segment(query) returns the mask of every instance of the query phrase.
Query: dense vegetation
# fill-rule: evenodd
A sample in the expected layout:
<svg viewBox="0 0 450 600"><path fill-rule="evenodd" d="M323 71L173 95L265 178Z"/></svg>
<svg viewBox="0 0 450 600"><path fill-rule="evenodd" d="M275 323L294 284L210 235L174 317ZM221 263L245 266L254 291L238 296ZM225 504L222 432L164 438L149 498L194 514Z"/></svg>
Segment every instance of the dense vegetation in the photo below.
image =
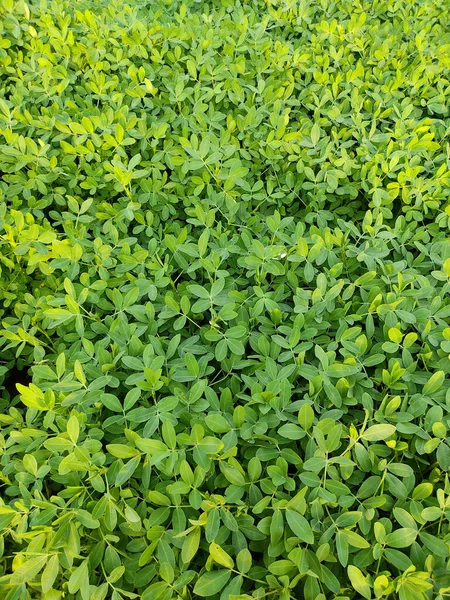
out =
<svg viewBox="0 0 450 600"><path fill-rule="evenodd" d="M150 2L47 0L1 0L0 17L0 597L5 600L182 600L209 597L213 600L442 599L450 597L450 448L446 439L450 420L450 114L450 6L447 0L306 0Z"/></svg>

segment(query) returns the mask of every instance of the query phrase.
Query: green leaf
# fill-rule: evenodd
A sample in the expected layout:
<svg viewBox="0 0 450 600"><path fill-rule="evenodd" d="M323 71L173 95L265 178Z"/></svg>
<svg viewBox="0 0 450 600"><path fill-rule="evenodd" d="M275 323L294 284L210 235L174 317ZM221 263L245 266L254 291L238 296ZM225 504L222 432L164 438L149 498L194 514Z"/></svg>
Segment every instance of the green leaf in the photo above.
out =
<svg viewBox="0 0 450 600"><path fill-rule="evenodd" d="M48 592L53 586L54 582L55 582L59 572L59 559L57 555L52 555L48 561L45 568L42 573L41 578L41 588L44 593Z"/></svg>
<svg viewBox="0 0 450 600"><path fill-rule="evenodd" d="M200 373L200 371L198 363L196 359L192 354L188 353L185 356L185 363L190 373L196 377L198 377Z"/></svg>
<svg viewBox="0 0 450 600"><path fill-rule="evenodd" d="M415 540L417 536L417 530L409 528L401 528L387 535L386 539L386 543L389 547L394 548L405 548L411 545Z"/></svg>
<svg viewBox="0 0 450 600"><path fill-rule="evenodd" d="M89 529L96 529L101 525L98 519L93 518L91 514L87 511L83 509L76 509L75 513L77 518L80 523Z"/></svg>
<svg viewBox="0 0 450 600"><path fill-rule="evenodd" d="M118 458L130 458L135 456L140 453L137 449L121 444L110 444L105 447L110 454Z"/></svg>
<svg viewBox="0 0 450 600"><path fill-rule="evenodd" d="M299 411L298 417L298 421L301 427L306 431L310 429L313 424L314 420L314 413L313 409L310 405L305 403L301 407Z"/></svg>
<svg viewBox="0 0 450 600"><path fill-rule="evenodd" d="M272 545L276 545L282 537L284 532L284 525L283 514L280 509L275 510L271 519L270 526L270 540Z"/></svg>
<svg viewBox="0 0 450 600"><path fill-rule="evenodd" d="M146 439L142 438L140 439L136 439L135 444L141 451L151 455L161 453L167 452L168 448L166 444L165 444L159 440L155 439Z"/></svg>
<svg viewBox="0 0 450 600"><path fill-rule="evenodd" d="M68 583L68 589L70 593L74 594L78 592L85 582L89 580L88 561L84 561L71 573Z"/></svg>
<svg viewBox="0 0 450 600"><path fill-rule="evenodd" d="M298 512L288 509L284 512L286 512L286 519L288 524L295 536L299 538L303 542L310 544L314 544L314 535L311 527L308 521L301 515Z"/></svg>
<svg viewBox="0 0 450 600"><path fill-rule="evenodd" d="M379 425L374 425L365 430L365 431L361 437L365 440L372 442L377 441L384 440L391 436L395 433L396 429L395 425L385 424L377 424Z"/></svg>
<svg viewBox="0 0 450 600"><path fill-rule="evenodd" d="M350 546L362 549L370 548L370 544L360 535L353 531L347 530L342 531L342 532L347 542Z"/></svg>
<svg viewBox="0 0 450 600"><path fill-rule="evenodd" d="M305 435L305 431L298 426L292 423L287 423L278 429L278 434L285 438L292 440L297 440L302 439Z"/></svg>
<svg viewBox="0 0 450 600"><path fill-rule="evenodd" d="M121 413L123 412L123 408L118 398L112 394L108 394L104 393L101 397L101 400L106 407L111 410L115 412Z"/></svg>
<svg viewBox="0 0 450 600"><path fill-rule="evenodd" d="M206 289L199 285L190 285L189 287L189 291L194 295L200 298L207 299L209 299L209 293Z"/></svg>
<svg viewBox="0 0 450 600"><path fill-rule="evenodd" d="M196 595L203 597L208 597L213 596L222 590L230 578L231 574L231 571L223 569L221 570L208 572L202 575L197 581L193 590Z"/></svg>
<svg viewBox="0 0 450 600"><path fill-rule="evenodd" d="M370 600L371 596L371 590L366 578L363 574L361 570L357 567L353 565L349 565L347 569L348 574L351 584L357 593L358 592L362 596L368 600Z"/></svg>
<svg viewBox="0 0 450 600"><path fill-rule="evenodd" d="M169 586L165 581L161 581L152 584L144 590L142 596L142 600L157 600L162 597L162 596Z"/></svg>
<svg viewBox="0 0 450 600"><path fill-rule="evenodd" d="M233 569L234 565L234 562L230 555L222 549L219 545L214 542L212 542L209 547L209 552L214 561L220 565L229 569Z"/></svg>
<svg viewBox="0 0 450 600"><path fill-rule="evenodd" d="M245 485L245 479L241 472L235 467L226 463L220 462L220 469L228 481L234 485L240 486Z"/></svg>
<svg viewBox="0 0 450 600"><path fill-rule="evenodd" d="M132 476L138 466L140 462L140 456L136 456L123 465L117 474L115 481L115 486L119 487L126 483Z"/></svg>
<svg viewBox="0 0 450 600"><path fill-rule="evenodd" d="M430 395L435 393L441 388L445 378L445 374L444 371L437 371L431 376L423 388L423 395Z"/></svg>
<svg viewBox="0 0 450 600"><path fill-rule="evenodd" d="M232 427L227 420L222 415L218 414L212 414L205 417L205 422L208 428L215 433L225 433L229 431Z"/></svg>
<svg viewBox="0 0 450 600"><path fill-rule="evenodd" d="M240 550L236 557L237 567L240 573L248 573L252 565L252 555L248 549L244 548L244 549Z"/></svg>
<svg viewBox="0 0 450 600"><path fill-rule="evenodd" d="M352 375L358 373L359 370L357 366L352 365L336 363L331 364L326 370L327 375L331 377L338 378L347 377Z"/></svg>
<svg viewBox="0 0 450 600"><path fill-rule="evenodd" d="M189 563L193 558L197 552L199 547L200 539L200 528L196 528L184 539L181 554L182 561L185 563Z"/></svg>
<svg viewBox="0 0 450 600"><path fill-rule="evenodd" d="M38 556L31 558L20 565L12 574L10 580L13 585L20 585L28 582L33 580L42 569L47 561L47 556L45 555L43 556Z"/></svg>

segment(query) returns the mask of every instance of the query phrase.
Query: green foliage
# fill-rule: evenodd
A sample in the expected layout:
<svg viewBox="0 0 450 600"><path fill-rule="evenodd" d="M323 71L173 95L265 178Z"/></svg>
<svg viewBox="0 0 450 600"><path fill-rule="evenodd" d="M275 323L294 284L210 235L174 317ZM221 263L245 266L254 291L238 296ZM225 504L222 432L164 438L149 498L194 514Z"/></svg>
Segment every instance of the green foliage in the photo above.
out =
<svg viewBox="0 0 450 600"><path fill-rule="evenodd" d="M450 8L447 1L313 1L134 2L87 0L2 0L0 7L0 598L7 600L147 600L356 599L442 600L450 594L450 448L446 434L450 424L450 181L449 134Z"/></svg>

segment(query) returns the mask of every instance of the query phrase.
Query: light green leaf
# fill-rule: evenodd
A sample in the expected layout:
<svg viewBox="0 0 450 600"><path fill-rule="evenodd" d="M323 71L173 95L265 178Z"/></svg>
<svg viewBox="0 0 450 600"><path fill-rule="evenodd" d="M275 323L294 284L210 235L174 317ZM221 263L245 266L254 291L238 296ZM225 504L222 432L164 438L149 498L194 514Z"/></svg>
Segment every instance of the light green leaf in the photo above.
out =
<svg viewBox="0 0 450 600"><path fill-rule="evenodd" d="M213 596L222 590L230 578L231 574L231 571L223 569L222 570L207 572L200 577L196 583L193 591L197 596L206 597Z"/></svg>
<svg viewBox="0 0 450 600"><path fill-rule="evenodd" d="M377 441L384 440L391 436L395 433L396 429L395 425L387 424L377 424L379 425L374 425L365 430L365 431L361 437L365 440L372 442Z"/></svg>

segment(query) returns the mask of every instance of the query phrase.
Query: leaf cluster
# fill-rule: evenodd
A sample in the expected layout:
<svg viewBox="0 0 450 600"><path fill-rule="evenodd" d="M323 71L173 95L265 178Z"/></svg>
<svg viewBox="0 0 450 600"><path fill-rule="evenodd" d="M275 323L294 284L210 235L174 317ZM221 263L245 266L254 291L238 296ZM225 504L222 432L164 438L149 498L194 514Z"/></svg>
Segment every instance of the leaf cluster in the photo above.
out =
<svg viewBox="0 0 450 600"><path fill-rule="evenodd" d="M288 0L203 2L134 2L87 0L2 0L0 12L0 598L7 600L188 600L205 597L215 600L360 600L443 600L450 594L450 444L450 300L449 17L448 2Z"/></svg>

